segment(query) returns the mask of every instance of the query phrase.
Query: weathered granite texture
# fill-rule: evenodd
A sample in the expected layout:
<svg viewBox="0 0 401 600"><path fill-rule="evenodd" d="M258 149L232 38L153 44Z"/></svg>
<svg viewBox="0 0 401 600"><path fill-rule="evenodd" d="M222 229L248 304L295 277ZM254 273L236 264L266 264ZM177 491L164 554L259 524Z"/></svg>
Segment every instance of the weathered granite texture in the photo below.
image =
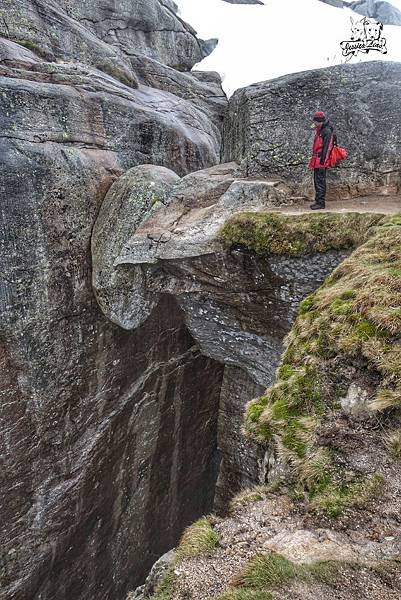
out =
<svg viewBox="0 0 401 600"><path fill-rule="evenodd" d="M401 11L391 3L383 0L358 0L354 1L338 0L319 0L325 3L340 8L349 8L358 13L367 17L375 19L384 24L395 25L401 25Z"/></svg>
<svg viewBox="0 0 401 600"><path fill-rule="evenodd" d="M168 3L157 0L136 0L132 2L125 1L121 2L92 0L84 2L76 0L3 0L0 9L0 35L27 46L48 60L76 60L101 68L108 72L120 70L129 78L130 69L130 53L143 54L160 62L187 71L207 55L203 42L197 39L195 31L175 14L173 3Z"/></svg>
<svg viewBox="0 0 401 600"><path fill-rule="evenodd" d="M343 163L328 173L328 199L335 199L340 191L343 198L373 191L388 193L400 190L401 182L401 84L401 63L393 62L372 61L363 63L342 65L292 74L249 86L238 91L231 97L225 125L223 158L227 161L235 160L241 163L242 171L249 176L269 175L281 177L291 182L307 196L312 196L312 173L307 167L310 157L314 132L311 128L311 119L315 110L324 110L331 119L337 132L339 144L347 149L348 157Z"/></svg>
<svg viewBox="0 0 401 600"><path fill-rule="evenodd" d="M161 297L156 311L143 327L129 333L111 324L98 309L92 292L89 242L92 226L102 199L113 175L113 160L106 152L46 142L39 143L2 139L0 151L3 159L0 188L2 201L1 294L1 379L0 388L2 479L0 490L2 545L2 599L66 599L118 598L140 581L156 558L175 544L184 524L210 509L215 476L214 457L222 366L203 356L184 324L183 315L173 297Z"/></svg>
<svg viewBox="0 0 401 600"><path fill-rule="evenodd" d="M227 98L221 86L221 79L219 73L202 71L181 72L143 55L131 55L131 63L139 81L145 85L154 88L164 90L195 104L197 108L202 111L216 124L218 128L222 130L223 119L227 105Z"/></svg>
<svg viewBox="0 0 401 600"><path fill-rule="evenodd" d="M344 257L346 253L330 252L302 257L271 256L262 258L242 247L225 248L216 237L219 227L233 213L243 210L253 211L268 208L290 199L279 181L252 181L237 179L237 164L228 164L191 174L179 180L165 169L144 165L130 170L112 185L102 205L92 236L93 283L97 299L105 315L126 330L138 327L152 317L160 298L167 294L176 298L184 314L188 330L199 345L202 354L225 366L220 396L218 445L220 456L220 468L215 500L215 509L224 513L229 498L243 486L264 480L266 473L266 458L254 444L245 441L240 434L245 404L273 381L281 350L282 341L294 320L299 302L319 284ZM144 203L132 202L133 198L142 198Z"/></svg>
<svg viewBox="0 0 401 600"><path fill-rule="evenodd" d="M264 386L256 383L243 368L227 365L224 370L224 375L221 387L218 420L218 436L217 441L220 463L214 498L214 512L220 515L226 514L231 499L239 490L251 487L258 483L264 483L266 479L267 456L265 450L244 436L242 431L244 410L247 400L260 396L264 391Z"/></svg>
<svg viewBox="0 0 401 600"><path fill-rule="evenodd" d="M219 76L215 74L205 74L202 80L188 72L194 64L212 51L218 40L203 41L197 38L194 30L177 16L174 3L157 0L136 0L132 2L102 2L95 0L89 2L45 0L4 0L0 6L0 37L18 43L19 48L25 47L32 51L33 58L52 63L51 72L58 69L54 63L82 63L102 71L132 88L138 87L138 83L169 92L190 101L202 110L207 119L212 118L220 128L226 101ZM154 106L160 103L160 113L179 112L163 106L163 99L155 92L148 100ZM7 57L2 50L0 57L2 63Z"/></svg>
<svg viewBox="0 0 401 600"><path fill-rule="evenodd" d="M390 2L379 0L359 0L352 2L344 2L344 6L348 7L360 14L375 19L384 24L395 25L401 25L401 11Z"/></svg>
<svg viewBox="0 0 401 600"><path fill-rule="evenodd" d="M78 20L74 3L3 1L0 8L0 147L2 166L0 177L0 401L1 509L0 594L2 600L105 600L124 598L126 591L141 583L154 560L176 543L183 527L211 508L217 469L217 411L224 366L202 355L184 322L184 315L174 298L162 295L151 318L134 332L127 332L109 322L99 310L91 284L90 238L100 205L110 185L122 171L142 162L163 165L181 175L218 163L220 151L220 130L224 101L216 75L194 76L178 72L177 96L171 86L152 85L140 72L138 77L126 51L97 37L95 28ZM194 35L174 14L172 1L129 3L132 26L144 40L140 51L174 64L179 60L188 67L202 54ZM147 32L149 23L140 23L146 12L155 11L165 32ZM173 76L174 69L149 58L149 62ZM202 88L202 101L197 102L196 87ZM193 84L184 98L186 82ZM176 53L168 60L170 47Z"/></svg>
<svg viewBox="0 0 401 600"><path fill-rule="evenodd" d="M1 106L0 126L4 137L17 138L22 142L62 144L68 147L72 145L109 152L112 161L122 170L144 161L168 166L180 174L218 162L220 131L205 112L200 110L189 101L177 99L173 94L140 85L136 90L128 87L107 74L81 64L59 64L37 61L32 55L30 64L27 50L24 55L24 64L21 64L21 50L16 49L16 66L11 66L9 56L16 45L6 41L7 53L4 62L0 64ZM50 154L55 146L46 146Z"/></svg>
<svg viewBox="0 0 401 600"><path fill-rule="evenodd" d="M226 2L233 4L257 4L262 5L265 3L260 0L223 0Z"/></svg>
<svg viewBox="0 0 401 600"><path fill-rule="evenodd" d="M319 0L321 1L332 6L342 8L344 7L346 3L342 0Z"/></svg>
<svg viewBox="0 0 401 600"><path fill-rule="evenodd" d="M113 0L87 0L83 2L76 0L56 0L68 15L82 24L95 34L98 38L114 47L119 47L125 55L143 54L160 62L183 71L188 71L208 54L204 51L203 41L197 38L196 31L176 14L177 9L173 2L165 2L161 0L124 0L117 2Z"/></svg>

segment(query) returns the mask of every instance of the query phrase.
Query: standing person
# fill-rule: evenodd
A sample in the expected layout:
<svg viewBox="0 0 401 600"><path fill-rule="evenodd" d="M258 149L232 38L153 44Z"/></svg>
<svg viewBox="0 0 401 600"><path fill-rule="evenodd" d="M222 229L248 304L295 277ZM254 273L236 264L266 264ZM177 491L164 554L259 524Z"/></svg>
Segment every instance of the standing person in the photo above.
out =
<svg viewBox="0 0 401 600"><path fill-rule="evenodd" d="M313 210L325 208L326 182L326 171L329 166L329 161L331 150L333 146L333 127L323 111L314 112L313 119L315 127L315 136L313 144L313 155L308 166L314 170L315 202L309 206Z"/></svg>

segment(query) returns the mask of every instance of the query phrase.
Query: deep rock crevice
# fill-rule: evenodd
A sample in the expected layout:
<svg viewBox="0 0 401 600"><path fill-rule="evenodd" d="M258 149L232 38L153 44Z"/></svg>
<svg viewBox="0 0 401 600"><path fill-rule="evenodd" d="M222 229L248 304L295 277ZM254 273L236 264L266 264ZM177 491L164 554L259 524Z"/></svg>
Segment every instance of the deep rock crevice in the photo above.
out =
<svg viewBox="0 0 401 600"><path fill-rule="evenodd" d="M218 389L219 400L211 408L219 424L214 443L219 452L218 478L214 490L214 510L224 514L229 499L242 488L265 480L267 458L259 446L241 437L244 404L272 383L281 353L283 339L295 318L299 302L316 288L349 252L345 251L330 251L302 256L259 256L239 244L227 248L216 237L216 221L213 215L220 214L221 223L240 207L254 208L277 201L277 182L235 180L236 165L225 165L189 175L181 180L165 169L147 165L131 169L111 187L103 203L92 237L94 290L104 314L124 329L135 329L153 317L160 297L169 296L175 298L182 311L188 332L195 341L201 353L223 369L223 377ZM236 205L234 199L238 197L242 200ZM247 196L248 185L253 192Z"/></svg>

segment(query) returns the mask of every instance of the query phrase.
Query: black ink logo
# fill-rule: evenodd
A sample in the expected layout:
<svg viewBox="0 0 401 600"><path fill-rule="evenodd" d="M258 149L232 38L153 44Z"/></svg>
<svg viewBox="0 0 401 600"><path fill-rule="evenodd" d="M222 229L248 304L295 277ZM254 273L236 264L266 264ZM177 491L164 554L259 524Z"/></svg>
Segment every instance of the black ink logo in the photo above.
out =
<svg viewBox="0 0 401 600"><path fill-rule="evenodd" d="M371 51L377 51L385 54L387 53L386 38L382 37L383 24L371 18L364 17L358 21L350 17L351 23L351 39L343 41L340 44L342 51L342 55L349 60L360 52L367 54Z"/></svg>

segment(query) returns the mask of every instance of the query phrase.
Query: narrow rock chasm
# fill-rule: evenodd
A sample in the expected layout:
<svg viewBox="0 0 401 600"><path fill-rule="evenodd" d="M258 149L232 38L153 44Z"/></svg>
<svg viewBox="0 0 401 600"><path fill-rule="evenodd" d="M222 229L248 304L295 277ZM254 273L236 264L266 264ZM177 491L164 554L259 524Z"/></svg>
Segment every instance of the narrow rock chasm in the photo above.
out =
<svg viewBox="0 0 401 600"><path fill-rule="evenodd" d="M141 536L141 557L139 563L132 548L138 547L133 514L126 512L126 522L130 523L130 545L119 545L130 559L133 576L130 589L139 584L157 558L176 545L185 527L199 517L212 511L224 516L231 497L242 488L267 481L272 456L242 434L243 415L246 404L272 383L280 357L283 339L294 321L300 301L319 286L325 278L347 255L348 251L330 251L299 256L273 255L260 256L241 244L225 245L218 237L218 229L232 213L243 208L266 209L283 201L284 192L272 182L250 182L235 178L236 164L215 167L180 178L167 168L145 165L131 168L111 186L102 204L92 235L93 289L103 315L119 329L133 332L140 349L143 335L150 335L153 339L151 352L145 351L143 356L149 369L156 362L161 351L170 366L182 353L175 337L178 330L185 332L192 358L179 367L185 374L177 385L174 368L171 376L155 373L152 410L140 413L140 427L148 446L147 462L143 463L135 456L127 459L135 482L141 472L143 479L138 490L132 484L129 505L145 523Z"/></svg>
<svg viewBox="0 0 401 600"><path fill-rule="evenodd" d="M214 491L213 511L223 515L232 496L242 488L266 481L269 458L261 447L245 438L242 433L243 415L246 403L260 394L274 381L275 371L280 359L283 339L295 319L299 302L318 287L324 279L347 254L343 252L331 252L301 257L259 257L244 247L218 253L179 260L161 261L157 268L143 266L148 289L155 294L167 293L175 297L184 314L188 331L196 342L202 355L211 359L222 368L222 379L219 385L219 401L214 408L218 425L214 444L218 453L218 475Z"/></svg>

